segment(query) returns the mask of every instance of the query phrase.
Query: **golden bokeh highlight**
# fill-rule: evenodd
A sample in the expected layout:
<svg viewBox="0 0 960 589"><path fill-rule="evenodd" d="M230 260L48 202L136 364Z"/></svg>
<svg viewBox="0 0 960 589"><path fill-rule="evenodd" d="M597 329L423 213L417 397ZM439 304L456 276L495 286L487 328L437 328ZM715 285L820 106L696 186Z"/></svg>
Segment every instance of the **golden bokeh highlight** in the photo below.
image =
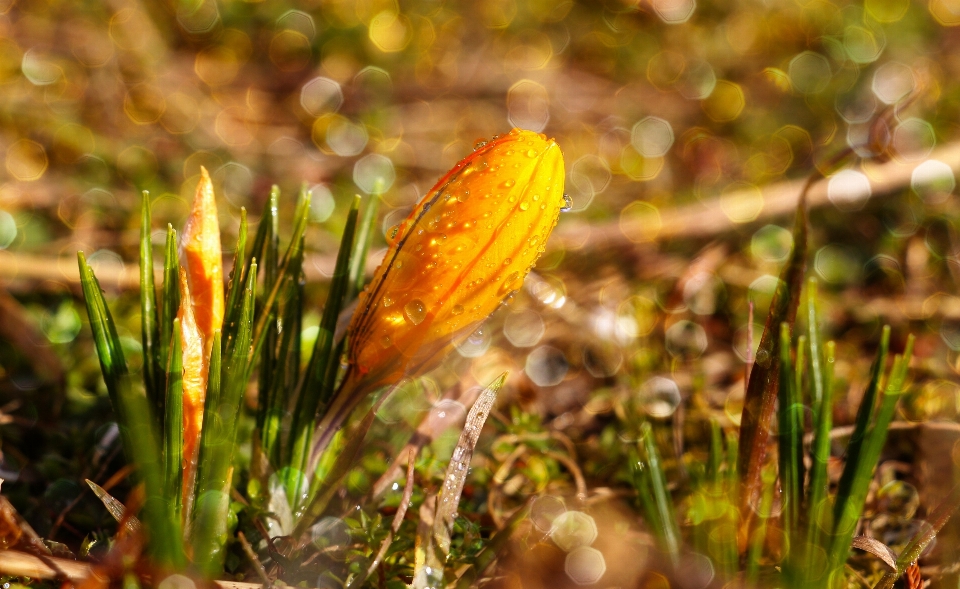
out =
<svg viewBox="0 0 960 589"><path fill-rule="evenodd" d="M189 133L197 127L201 117L200 104L192 95L179 91L175 91L166 96L165 101L166 107L160 117L160 123L167 132L176 135L181 135Z"/></svg>
<svg viewBox="0 0 960 589"><path fill-rule="evenodd" d="M633 180L638 181L647 181L655 179L663 169L665 160L662 156L654 157L645 157L636 150L633 145L627 145L622 149L620 160L620 166L623 173Z"/></svg>
<svg viewBox="0 0 960 589"><path fill-rule="evenodd" d="M372 18L368 27L368 35L371 42L381 51L388 53L396 53L406 48L412 37L412 25L407 17L392 11L381 11Z"/></svg>
<svg viewBox="0 0 960 589"><path fill-rule="evenodd" d="M147 125L157 122L166 111L166 101L161 91L155 85L144 82L134 85L127 91L124 102L124 111L131 121L139 125Z"/></svg>
<svg viewBox="0 0 960 589"><path fill-rule="evenodd" d="M235 53L229 48L218 46L199 51L195 60L194 71L201 80L208 85L213 87L224 85L233 81L239 72L240 62Z"/></svg>
<svg viewBox="0 0 960 589"><path fill-rule="evenodd" d="M5 161L7 171L17 180L25 182L39 180L47 170L49 163L48 157L44 148L40 143L27 139L21 139L8 146Z"/></svg>
<svg viewBox="0 0 960 589"><path fill-rule="evenodd" d="M87 127L73 123L68 123L61 126L54 135L51 150L59 160L69 163L73 163L80 159L83 155L93 153L96 147L96 142L92 131Z"/></svg>
<svg viewBox="0 0 960 589"><path fill-rule="evenodd" d="M619 217L619 226L620 230L626 238L635 243L653 242L657 238L662 228L662 221L659 210L655 205L642 201L634 201L623 208Z"/></svg>
<svg viewBox="0 0 960 589"><path fill-rule="evenodd" d="M950 27L960 25L960 0L929 0L928 8L932 16L942 25Z"/></svg>
<svg viewBox="0 0 960 589"><path fill-rule="evenodd" d="M310 40L299 31L284 30L275 34L270 42L268 54L271 61L281 72L293 72L301 70L308 66L312 57L312 49Z"/></svg>
<svg viewBox="0 0 960 589"><path fill-rule="evenodd" d="M763 209L764 201L761 191L757 186L744 182L736 182L731 184L722 191L720 198L720 205L723 212L730 220L736 223L744 223L754 221L759 215Z"/></svg>
<svg viewBox="0 0 960 589"><path fill-rule="evenodd" d="M719 80L712 94L702 102L702 107L707 116L717 122L729 122L738 118L744 109L746 102L743 90L739 84L726 80Z"/></svg>

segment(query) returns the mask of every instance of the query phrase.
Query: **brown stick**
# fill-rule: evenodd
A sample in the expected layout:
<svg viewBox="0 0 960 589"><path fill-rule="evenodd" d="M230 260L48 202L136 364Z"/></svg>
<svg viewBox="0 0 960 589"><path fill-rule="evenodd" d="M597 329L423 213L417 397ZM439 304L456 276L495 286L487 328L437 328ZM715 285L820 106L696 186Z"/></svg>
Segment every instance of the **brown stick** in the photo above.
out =
<svg viewBox="0 0 960 589"><path fill-rule="evenodd" d="M723 212L719 196L708 200L661 211L661 227L658 232L649 234L650 242L660 242L681 238L705 238L728 232L739 226ZM630 244L618 220L587 226L579 223L559 226L548 243L548 247L565 249L575 247L591 249ZM912 172L920 162L907 163L891 160L884 163L866 162L860 167L869 179L873 197L890 195L910 185ZM762 188L763 207L754 224L787 215L796 210L796 199L806 183L806 179L775 183ZM960 172L960 143L951 143L933 151L929 158L945 162L956 174ZM807 195L807 205L811 209L828 205L827 183L821 180L812 185ZM630 234L644 229L636 222L628 222L622 227ZM739 195L735 193L726 197L735 200ZM584 242L584 231L590 234Z"/></svg>
<svg viewBox="0 0 960 589"><path fill-rule="evenodd" d="M88 563L53 557L42 558L26 553L12 550L0 551L0 574L38 579L65 579L76 583L86 580L92 573L93 567ZM263 584L232 581L214 581L215 585L221 589L260 589Z"/></svg>

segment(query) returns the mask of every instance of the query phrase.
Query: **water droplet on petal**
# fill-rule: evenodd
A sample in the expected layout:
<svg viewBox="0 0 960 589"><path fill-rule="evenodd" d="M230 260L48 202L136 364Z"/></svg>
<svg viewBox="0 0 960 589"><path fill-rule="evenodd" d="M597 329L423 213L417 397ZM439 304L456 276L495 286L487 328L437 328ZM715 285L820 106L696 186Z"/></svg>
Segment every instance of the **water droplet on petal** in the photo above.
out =
<svg viewBox="0 0 960 589"><path fill-rule="evenodd" d="M524 201L520 203L519 208L521 211L525 211L529 209L529 203L526 201Z"/></svg>
<svg viewBox="0 0 960 589"><path fill-rule="evenodd" d="M451 309L451 313L456 316L462 314L464 311L464 307L461 305L456 305Z"/></svg>
<svg viewBox="0 0 960 589"><path fill-rule="evenodd" d="M568 195L564 193L563 198L564 202L564 206L560 208L560 212L567 212L572 210L573 204L572 198Z"/></svg>
<svg viewBox="0 0 960 589"><path fill-rule="evenodd" d="M385 295L382 300L382 303L383 307L387 308L393 305L395 301L394 300L390 295Z"/></svg>
<svg viewBox="0 0 960 589"><path fill-rule="evenodd" d="M506 188L511 188L515 185L515 181L511 179L507 179L509 180L504 181L502 185ZM511 152L508 152L508 156L509 154Z"/></svg>
<svg viewBox="0 0 960 589"><path fill-rule="evenodd" d="M419 325L425 318L427 310L425 305L420 299L413 299L404 306L404 315L407 320L414 325Z"/></svg>

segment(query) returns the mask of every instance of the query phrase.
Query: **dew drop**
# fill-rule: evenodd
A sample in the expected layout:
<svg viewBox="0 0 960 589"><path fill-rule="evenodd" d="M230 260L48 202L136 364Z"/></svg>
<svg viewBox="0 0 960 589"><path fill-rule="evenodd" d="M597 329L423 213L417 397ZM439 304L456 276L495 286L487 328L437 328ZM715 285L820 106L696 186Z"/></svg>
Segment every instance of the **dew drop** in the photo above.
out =
<svg viewBox="0 0 960 589"><path fill-rule="evenodd" d="M511 188L515 185L515 181L513 179L509 179L505 181L504 181L502 185L506 188ZM512 152L508 152L509 155Z"/></svg>
<svg viewBox="0 0 960 589"><path fill-rule="evenodd" d="M540 197L540 195L539 194L535 194L532 196L532 200L534 201L538 201Z"/></svg>
<svg viewBox="0 0 960 589"><path fill-rule="evenodd" d="M573 202L571 197L567 194L564 194L563 197L564 202L564 206L560 208L560 212L567 212L571 210L573 206Z"/></svg>
<svg viewBox="0 0 960 589"><path fill-rule="evenodd" d="M504 266L508 266L509 265L512 263L512 258L510 258L508 257L504 259L503 264Z"/></svg>
<svg viewBox="0 0 960 589"><path fill-rule="evenodd" d="M385 295L382 300L382 303L383 307L387 308L393 305L395 301L394 300L390 295Z"/></svg>
<svg viewBox="0 0 960 589"><path fill-rule="evenodd" d="M536 150L534 149L528 149L526 153L527 156L531 158L535 157L537 154Z"/></svg>
<svg viewBox="0 0 960 589"><path fill-rule="evenodd" d="M451 309L451 313L456 316L457 315L461 315L464 311L464 307L461 305L456 305Z"/></svg>
<svg viewBox="0 0 960 589"><path fill-rule="evenodd" d="M475 143L474 148L475 151L480 149L486 146L488 142L485 140L480 139L482 140L479 140Z"/></svg>
<svg viewBox="0 0 960 589"><path fill-rule="evenodd" d="M456 196L456 200L461 203L462 203L468 200L470 196L470 190L466 190L461 193L460 193Z"/></svg>
<svg viewBox="0 0 960 589"><path fill-rule="evenodd" d="M414 325L419 325L424 319L426 315L426 306L420 299L413 299L404 306L404 315L407 320Z"/></svg>

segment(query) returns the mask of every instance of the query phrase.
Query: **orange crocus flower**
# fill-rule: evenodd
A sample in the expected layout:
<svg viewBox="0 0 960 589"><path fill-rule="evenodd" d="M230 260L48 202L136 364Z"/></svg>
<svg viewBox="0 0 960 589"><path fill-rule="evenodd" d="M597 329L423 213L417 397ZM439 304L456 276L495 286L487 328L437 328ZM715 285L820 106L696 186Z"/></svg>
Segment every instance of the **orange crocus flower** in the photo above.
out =
<svg viewBox="0 0 960 589"><path fill-rule="evenodd" d="M219 223L212 182L206 169L201 166L201 177L191 211L185 226L181 247L192 297L191 301L198 328L204 339L205 344L204 348L208 355L214 331L221 328L224 315L224 287Z"/></svg>
<svg viewBox="0 0 960 589"><path fill-rule="evenodd" d="M180 278L181 305L178 314L182 352L182 364L183 368L182 383L183 449L182 457L183 475L183 505L187 506L192 495L197 462L208 376L208 364L204 341L196 320L193 305L189 304L191 293L186 272L181 267Z"/></svg>
<svg viewBox="0 0 960 589"><path fill-rule="evenodd" d="M542 134L516 129L481 145L460 162L437 183L391 237L392 243L371 284L364 290L350 325L349 372L320 425L321 435L316 446L318 450L355 405L369 391L432 368L452 345L468 337L501 303L503 299L521 287L525 277L538 258L565 205L563 157L557 144Z"/></svg>

